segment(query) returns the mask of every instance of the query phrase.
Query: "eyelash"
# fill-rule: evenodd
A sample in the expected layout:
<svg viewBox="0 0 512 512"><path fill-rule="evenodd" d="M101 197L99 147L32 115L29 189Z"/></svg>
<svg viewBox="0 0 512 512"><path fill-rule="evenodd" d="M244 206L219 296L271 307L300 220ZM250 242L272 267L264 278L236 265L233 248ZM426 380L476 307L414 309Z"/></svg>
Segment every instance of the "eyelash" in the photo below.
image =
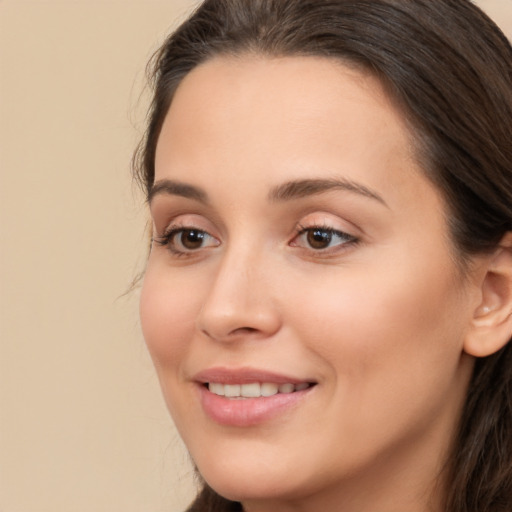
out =
<svg viewBox="0 0 512 512"><path fill-rule="evenodd" d="M201 237L208 237L214 240L216 239L206 231L192 226L171 226L162 236L153 238L153 242L157 243L158 245L166 247L174 256L181 257L185 257L190 255L200 249L205 247L200 247L196 249L181 250L176 248L175 244L173 244L174 240L178 235L182 235L187 232L195 233Z"/></svg>
<svg viewBox="0 0 512 512"><path fill-rule="evenodd" d="M318 234L321 242L322 236L330 244L333 237L338 237L342 241L333 247L319 248L311 247L311 241L305 240L309 247L303 247L303 249L311 251L316 254L329 255L333 253L337 253L351 246L358 244L360 240L356 237L345 232L334 229L326 225L322 225L304 226L299 224L296 228L297 232L290 243L293 248L298 246L295 241L306 235L311 235ZM174 242L175 238L181 234L182 236L187 232L194 233L201 238L209 237L213 240L217 240L206 231L192 226L171 226L162 236L153 238L153 242L165 247L176 257L187 257L206 247L202 246L192 249L178 249ZM217 241L213 246L217 246L221 243Z"/></svg>
<svg viewBox="0 0 512 512"><path fill-rule="evenodd" d="M322 248L313 248L309 242L309 249L316 253L327 255L338 252L345 249L349 246L355 245L360 242L358 238L348 233L333 228L326 225L321 225L305 226L298 224L298 233L294 237L292 242L306 235L316 234L327 235L329 244L331 242L333 237L337 237L342 240L342 242L332 247Z"/></svg>

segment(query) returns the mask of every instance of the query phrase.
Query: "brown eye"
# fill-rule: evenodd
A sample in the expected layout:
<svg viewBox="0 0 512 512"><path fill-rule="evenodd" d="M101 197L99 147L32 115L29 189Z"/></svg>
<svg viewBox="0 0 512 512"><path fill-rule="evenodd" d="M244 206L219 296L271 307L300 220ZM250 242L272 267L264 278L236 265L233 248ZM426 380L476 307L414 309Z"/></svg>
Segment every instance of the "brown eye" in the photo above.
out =
<svg viewBox="0 0 512 512"><path fill-rule="evenodd" d="M184 255L207 248L220 246L220 241L205 231L191 227L187 228L183 227L172 229L162 236L154 238L154 242L169 249L171 253L178 255Z"/></svg>
<svg viewBox="0 0 512 512"><path fill-rule="evenodd" d="M306 238L308 244L311 248L319 250L329 247L333 237L333 232L319 229L312 229L307 231Z"/></svg>
<svg viewBox="0 0 512 512"><path fill-rule="evenodd" d="M352 235L338 230L316 226L313 226L308 228L303 228L292 242L291 245L296 247L300 247L318 252L324 252L341 249L346 246L357 243L358 239Z"/></svg>
<svg viewBox="0 0 512 512"><path fill-rule="evenodd" d="M206 239L209 235L203 231L192 229L185 229L175 235L178 239L182 247L188 250L193 250L201 248Z"/></svg>

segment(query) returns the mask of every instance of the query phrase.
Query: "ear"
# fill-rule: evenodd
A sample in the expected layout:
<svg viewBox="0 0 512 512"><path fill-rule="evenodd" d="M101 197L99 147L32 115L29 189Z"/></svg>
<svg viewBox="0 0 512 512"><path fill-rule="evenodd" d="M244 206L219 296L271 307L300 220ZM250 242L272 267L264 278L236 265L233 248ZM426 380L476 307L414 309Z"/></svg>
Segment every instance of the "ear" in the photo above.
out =
<svg viewBox="0 0 512 512"><path fill-rule="evenodd" d="M481 283L481 302L474 311L472 320L464 344L465 352L476 357L484 357L498 351L508 343L512 336L512 232L508 232L502 239L497 249L489 256L485 258L485 266Z"/></svg>

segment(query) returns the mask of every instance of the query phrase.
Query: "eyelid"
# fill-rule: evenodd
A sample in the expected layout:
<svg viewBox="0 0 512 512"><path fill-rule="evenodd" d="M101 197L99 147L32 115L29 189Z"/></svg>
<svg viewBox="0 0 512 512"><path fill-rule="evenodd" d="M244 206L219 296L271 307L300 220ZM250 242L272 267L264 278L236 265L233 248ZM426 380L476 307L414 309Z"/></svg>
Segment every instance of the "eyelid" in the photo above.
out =
<svg viewBox="0 0 512 512"><path fill-rule="evenodd" d="M324 225L312 225L314 226L301 227L298 232L293 239L292 242L302 236L309 232L314 231L324 232L330 234L335 235L345 240L344 244L337 244L342 245L353 242L358 240L358 237L347 232Z"/></svg>
<svg viewBox="0 0 512 512"><path fill-rule="evenodd" d="M360 229L356 228L353 224L337 217L325 213L315 212L315 214L311 214L302 219L296 224L292 238L288 244L292 247L304 251L308 254L318 258L322 258L335 257L348 250L352 247L360 243L362 234ZM300 242L301 238L307 236L315 230L321 232L331 235L327 241L328 247L314 247L306 241ZM331 246L334 237L338 237L338 242Z"/></svg>
<svg viewBox="0 0 512 512"><path fill-rule="evenodd" d="M205 230L199 229L192 226L181 226L175 225L169 227L162 236L153 238L154 242L163 247L175 257L191 257L200 255L206 250L220 246L220 241ZM191 242L193 244L199 241L198 247L187 247L182 237L187 231L191 233L195 233L196 237L200 234L202 235Z"/></svg>
<svg viewBox="0 0 512 512"><path fill-rule="evenodd" d="M211 205L199 203L192 199L178 196L163 194L157 194L149 206L150 213L152 218L156 233L160 235L166 231L171 224L180 222L187 225L191 225L208 232L216 236L220 234L224 235L225 231L225 227L222 218L217 210Z"/></svg>
<svg viewBox="0 0 512 512"><path fill-rule="evenodd" d="M165 228L159 227L156 218L154 225L154 235L151 241L161 246L171 253L174 257L196 255L206 249L217 247L221 243L211 222L203 216L195 213L181 213L169 219L166 219ZM183 246L183 239L177 242L176 238L181 236L188 231L205 234L204 240L208 243L195 248Z"/></svg>
<svg viewBox="0 0 512 512"><path fill-rule="evenodd" d="M319 228L327 230L340 232L358 238L362 237L365 234L363 230L352 222L345 218L338 215L338 214L321 211L316 211L303 216L295 226L294 231L296 235L301 229L306 229Z"/></svg>
<svg viewBox="0 0 512 512"><path fill-rule="evenodd" d="M217 229L208 216L196 210L167 208L167 209L157 212L153 216L153 232L158 234L159 238L170 232L173 228L192 228L216 235Z"/></svg>

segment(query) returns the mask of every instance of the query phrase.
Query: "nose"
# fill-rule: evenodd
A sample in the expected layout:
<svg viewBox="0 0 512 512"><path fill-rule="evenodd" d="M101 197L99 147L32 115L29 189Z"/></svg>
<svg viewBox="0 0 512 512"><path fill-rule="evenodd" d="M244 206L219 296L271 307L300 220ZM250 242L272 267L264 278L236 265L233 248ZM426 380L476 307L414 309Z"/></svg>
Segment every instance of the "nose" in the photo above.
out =
<svg viewBox="0 0 512 512"><path fill-rule="evenodd" d="M245 251L233 251L227 254L219 264L215 275L209 283L209 288L196 321L197 328L210 338L220 342L228 342L246 338L257 339L269 338L279 330L281 323L280 314L275 300L274 291L275 287L272 278L272 271L261 257L252 257Z"/></svg>

